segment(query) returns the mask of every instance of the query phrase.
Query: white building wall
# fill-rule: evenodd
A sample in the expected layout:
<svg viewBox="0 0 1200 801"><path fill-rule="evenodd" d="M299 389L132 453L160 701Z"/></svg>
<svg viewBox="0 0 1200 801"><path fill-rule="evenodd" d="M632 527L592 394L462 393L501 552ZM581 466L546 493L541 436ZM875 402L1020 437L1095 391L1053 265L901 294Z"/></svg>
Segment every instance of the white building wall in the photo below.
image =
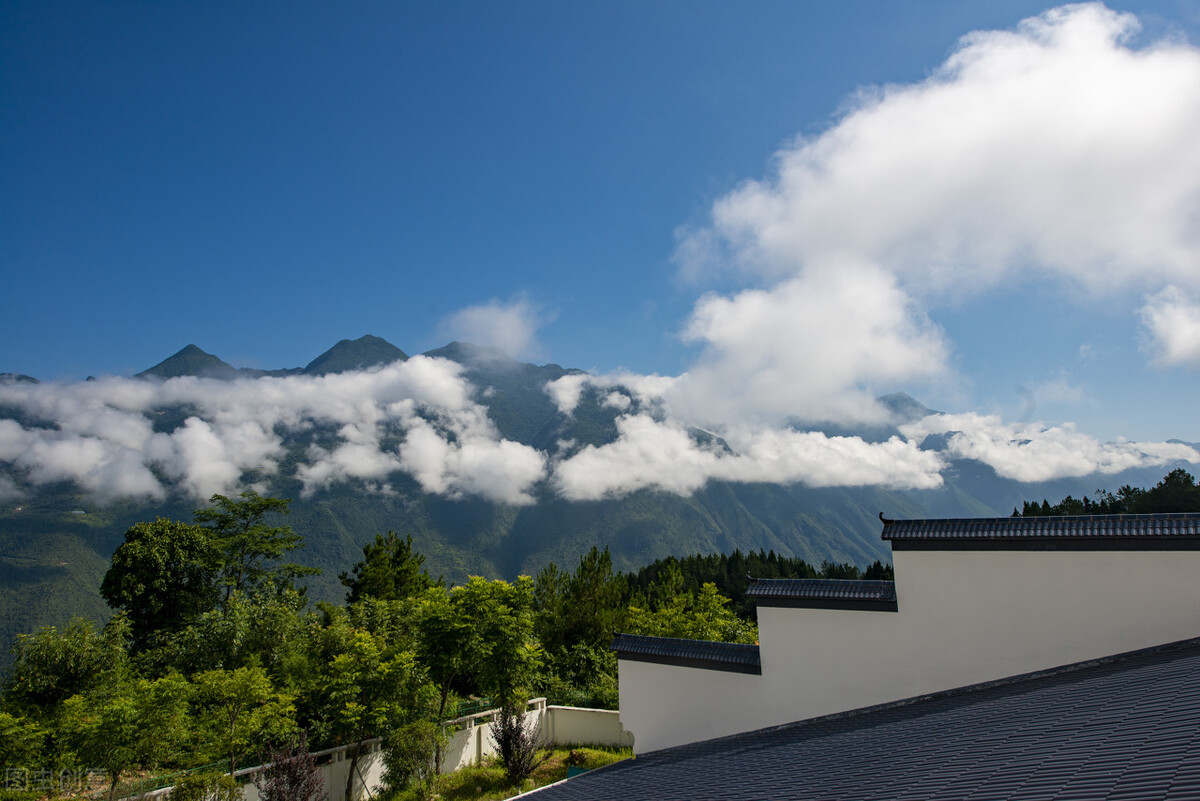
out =
<svg viewBox="0 0 1200 801"><path fill-rule="evenodd" d="M898 612L759 607L761 677L620 660L621 721L634 734L636 753L897 700L1200 636L1200 551L898 551L894 553Z"/></svg>

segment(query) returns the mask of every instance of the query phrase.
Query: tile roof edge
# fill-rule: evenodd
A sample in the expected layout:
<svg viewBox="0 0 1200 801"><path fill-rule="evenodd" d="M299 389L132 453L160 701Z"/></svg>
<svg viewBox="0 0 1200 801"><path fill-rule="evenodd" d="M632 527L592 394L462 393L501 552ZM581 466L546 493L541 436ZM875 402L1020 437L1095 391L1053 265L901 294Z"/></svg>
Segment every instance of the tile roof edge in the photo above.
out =
<svg viewBox="0 0 1200 801"><path fill-rule="evenodd" d="M745 595L759 607L778 608L803 608L881 611L899 611L894 580L836 579L813 578L809 579L775 579L751 577ZM805 592L769 592L773 584L777 590L792 587ZM828 588L828 592L812 591Z"/></svg>
<svg viewBox="0 0 1200 801"><path fill-rule="evenodd" d="M959 687L816 717L731 734L705 740L682 744L643 753L642 757L668 753L695 746L699 742L721 742L748 736L795 728L805 728L833 721L837 721L959 696L964 696L994 688L1026 683L1059 675L1067 675L1089 669L1130 661L1145 656L1200 647L1200 636L1110 655Z"/></svg>
<svg viewBox="0 0 1200 801"><path fill-rule="evenodd" d="M732 643L671 637L661 637L616 632L610 649L616 652L618 660L636 661L673 666L761 675L761 658L758 644ZM669 647L656 652L623 649L619 646L623 638L649 645L658 644L665 646L673 645L686 649L706 648L713 651L726 651L731 656L753 656L753 658L734 658L722 659L711 655L691 653L672 653Z"/></svg>

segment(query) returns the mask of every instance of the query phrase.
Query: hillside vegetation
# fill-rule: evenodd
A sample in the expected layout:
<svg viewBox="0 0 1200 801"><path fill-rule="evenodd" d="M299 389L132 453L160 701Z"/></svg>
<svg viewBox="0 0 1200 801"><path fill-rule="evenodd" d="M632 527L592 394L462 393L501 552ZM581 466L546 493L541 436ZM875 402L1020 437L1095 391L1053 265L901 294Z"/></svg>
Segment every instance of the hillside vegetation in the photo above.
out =
<svg viewBox="0 0 1200 801"><path fill-rule="evenodd" d="M461 584L471 575L512 580L521 575L535 575L549 564L570 565L594 548L609 551L615 571L635 571L659 559L694 554L771 553L817 565L827 562L865 567L890 560L880 536L879 512L895 518L954 516L1002 516L1032 497L1059 497L1151 483L1163 475L1152 468L1028 485L1000 477L989 467L970 460L951 460L941 489L914 491L871 486L815 488L799 484L710 482L688 496L643 489L614 499L568 501L543 484L532 488L533 503L516 506L462 494L454 497L429 493L407 472L387 475L386 491L362 481L335 481L306 493L299 471L313 447L330 449L343 440L338 428L315 420L282 433L284 450L276 472L247 471L242 480L272 497L291 498L291 525L306 538L306 547L293 556L300 566L322 570L302 581L311 600L337 601L343 590L336 577L379 532L394 529L411 535L432 573ZM63 626L77 613L102 623L109 616L98 590L109 561L130 525L155 518L188 519L196 501L181 491L169 491L164 501L98 501L71 483L28 484L23 494L0 499L0 642L49 624ZM594 388L585 389L572 415L561 414L544 388L547 382L581 372L559 366L520 363L495 350L456 342L425 354L457 362L500 436L553 454L560 440L579 448L614 441L618 411ZM145 372L152 380L171 376L216 375L227 380L302 373L317 376L408 359L403 351L375 336L341 341L303 367L267 371L235 368L192 345ZM178 432L196 411L183 403L156 409L151 417L154 432ZM30 411L0 406L0 421L10 419L31 430L53 428L54 421ZM931 411L906 395L894 393L880 400L903 421ZM896 434L895 428L882 424L861 431L829 430L829 434L856 434L875 442ZM0 490L7 475L20 479L19 468L0 461ZM386 432L382 445L394 450L400 440ZM694 438L713 436L693 429Z"/></svg>
<svg viewBox="0 0 1200 801"><path fill-rule="evenodd" d="M550 564L536 576L508 582L474 577L454 588L428 573L411 537L379 533L338 580L347 592L345 604L310 604L295 583L306 571L289 560L302 549L302 538L284 523L288 502L247 492L236 498L216 496L188 522L159 518L130 525L104 574L100 590L115 614L103 628L85 617L19 637L0 701L0 761L12 781L33 776L52 764L71 776L86 768L103 768L111 800L137 789L121 780L135 773L186 770L214 763L227 772L266 760L271 749L304 747L350 746L351 772L365 740L383 736L393 790L438 784L422 767L437 757L441 740L435 723L458 715L460 703L484 697L514 717L519 732L524 699L539 693L553 702L616 708L616 661L609 647L613 631L754 643L757 633L753 619L736 615L713 583L700 582L712 564L701 560L668 561L637 577L616 573L608 550L591 549L570 573ZM815 574L810 565L758 553L749 559L790 574ZM508 783L516 786L533 768L506 763ZM855 571L851 565L826 565L824 572Z"/></svg>

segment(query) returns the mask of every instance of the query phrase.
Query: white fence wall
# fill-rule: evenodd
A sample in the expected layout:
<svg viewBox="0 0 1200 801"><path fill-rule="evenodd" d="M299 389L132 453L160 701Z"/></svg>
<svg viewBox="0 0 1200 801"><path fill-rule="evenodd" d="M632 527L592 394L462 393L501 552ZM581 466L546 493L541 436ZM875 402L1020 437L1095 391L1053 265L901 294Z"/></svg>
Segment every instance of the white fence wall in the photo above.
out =
<svg viewBox="0 0 1200 801"><path fill-rule="evenodd" d="M493 724L498 717L498 710L494 709L448 721L443 725L448 728L459 726L463 727L452 734L449 742L443 752L442 773L450 773L468 765L477 764L496 752L492 737ZM546 727L547 709L545 697L530 700L527 710L526 726L540 728L544 734Z"/></svg>
<svg viewBox="0 0 1200 801"><path fill-rule="evenodd" d="M542 742L548 746L594 745L612 747L632 747L633 735L622 727L619 714L615 711L553 706L547 706L545 697L529 701L526 724L540 727ZM442 773L447 773L480 762L496 753L492 737L493 724L498 716L498 710L490 710L445 722L447 727L462 727L453 733L443 753ZM367 751L360 756L352 801L362 801L379 792L383 785L384 771L380 739L367 741ZM330 801L345 801L344 792L350 765L346 746L314 752ZM259 793L252 779L262 766L239 770L235 775L242 783L244 801L259 801ZM161 799L168 795L171 787L142 796L147 799Z"/></svg>
<svg viewBox="0 0 1200 801"><path fill-rule="evenodd" d="M585 745L599 745L611 747L633 747L633 734L622 727L619 711L615 711L557 706L549 706L545 717L542 732L544 742L558 746Z"/></svg>

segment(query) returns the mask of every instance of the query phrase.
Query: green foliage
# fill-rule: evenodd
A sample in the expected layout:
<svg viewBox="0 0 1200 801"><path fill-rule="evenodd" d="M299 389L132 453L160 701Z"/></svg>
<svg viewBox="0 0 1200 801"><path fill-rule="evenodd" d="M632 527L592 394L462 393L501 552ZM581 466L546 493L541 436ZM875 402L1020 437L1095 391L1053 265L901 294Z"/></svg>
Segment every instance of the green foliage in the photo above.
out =
<svg viewBox="0 0 1200 801"><path fill-rule="evenodd" d="M264 743L288 741L296 732L293 701L289 694L277 692L261 667L246 667L233 670L210 670L194 677L197 725L208 757L228 760L230 774L236 771L240 759L249 755L261 755Z"/></svg>
<svg viewBox="0 0 1200 801"><path fill-rule="evenodd" d="M715 584L705 583L697 593L680 593L654 611L636 606L629 607L628 633L657 636L728 642L752 643L757 641L757 626L736 616L728 607L730 601L719 593Z"/></svg>
<svg viewBox="0 0 1200 801"><path fill-rule="evenodd" d="M195 525L158 518L153 523L137 523L125 533L125 541L114 553L112 563L101 585L100 592L110 606L128 613L135 643L143 647L155 632L180 630L200 614L213 607L217 599L216 577L219 566L219 551L209 532Z"/></svg>
<svg viewBox="0 0 1200 801"><path fill-rule="evenodd" d="M1045 498L1041 503L1025 501L1020 512L1014 509L1013 515L1026 517L1047 516L1200 512L1200 488L1191 474L1181 468L1170 472L1152 488L1146 489L1123 485L1115 493L1097 489L1094 498L1084 497L1078 500L1069 495L1053 506Z"/></svg>
<svg viewBox="0 0 1200 801"><path fill-rule="evenodd" d="M286 589L278 592L258 591L247 596L236 591L220 606L201 615L185 628L161 639L157 648L140 656L140 664L157 673L172 667L188 674L217 669L231 670L256 665L263 667L273 679L282 681L307 669L305 652L311 631L317 624L313 617L304 613L305 601L296 590Z"/></svg>
<svg viewBox="0 0 1200 801"><path fill-rule="evenodd" d="M231 775L208 771L190 774L176 783L169 796L170 801L244 801L240 785Z"/></svg>
<svg viewBox="0 0 1200 801"><path fill-rule="evenodd" d="M877 560L863 572L854 564L824 561L818 569L805 560L763 551L744 553L736 549L733 553L699 554L678 559L673 556L658 560L624 577L629 585L628 596L644 609L655 610L681 593L698 593L705 582L714 584L720 594L731 600L731 608L738 617L753 619L753 604L746 597L750 577L765 579L793 578L860 579L892 580L892 567Z"/></svg>
<svg viewBox="0 0 1200 801"><path fill-rule="evenodd" d="M547 651L556 652L572 644L583 644L592 647L605 647L611 642L613 631L622 626L627 592L625 579L614 574L611 555L607 547L602 550L594 547L581 558L574 574L566 575L552 564L539 573L534 590L534 601L536 612L536 628L538 640Z"/></svg>
<svg viewBox="0 0 1200 801"><path fill-rule="evenodd" d="M119 616L100 632L96 632L93 622L75 618L61 631L54 626L45 627L37 633L19 636L14 646L14 661L4 689L5 705L30 713L45 713L72 695L84 694L123 679L128 669L128 661L125 650L128 628L128 620Z"/></svg>
<svg viewBox="0 0 1200 801"><path fill-rule="evenodd" d="M75 754L86 765L104 768L110 779L110 799L117 798L119 777L135 766L155 766L169 759L188 734L188 702L189 688L186 680L176 673L157 680L133 679L94 688L85 695L72 696L63 703L58 724Z"/></svg>
<svg viewBox="0 0 1200 801"><path fill-rule="evenodd" d="M356 564L350 574L344 572L339 575L340 582L349 589L346 600L351 604L365 597L372 597L383 600L394 600L416 596L433 584L422 566L425 557L413 551L411 533L402 540L390 529L386 535L376 534L374 542L363 547L363 560Z"/></svg>
<svg viewBox="0 0 1200 801"><path fill-rule="evenodd" d="M479 690L505 704L523 692L530 686L540 662L540 650L533 642L533 581L524 576L511 583L473 577L463 586L454 588L450 594L453 607L472 632L470 662Z"/></svg>
<svg viewBox="0 0 1200 801"><path fill-rule="evenodd" d="M542 669L535 686L537 694L545 696L549 704L614 710L618 708L618 683L616 654L608 647L597 648L583 644L577 644L552 652L546 652Z"/></svg>
<svg viewBox="0 0 1200 801"><path fill-rule="evenodd" d="M437 795L441 779L441 767L439 761L449 737L441 726L429 720L414 720L389 732L384 739L383 748L385 772L384 777L385 785L392 794L410 790L415 792L422 801L427 801Z"/></svg>
<svg viewBox="0 0 1200 801"><path fill-rule="evenodd" d="M26 718L15 716L7 712L0 711L0 766L13 769L35 769L42 757L46 732L37 722Z"/></svg>
<svg viewBox="0 0 1200 801"><path fill-rule="evenodd" d="M206 528L221 554L219 584L225 588L226 598L234 591L248 592L258 588L290 585L292 579L319 571L293 564L274 565L274 561L302 545L304 539L288 526L268 526L266 520L269 514L287 514L290 500L260 496L256 491L244 491L235 500L219 494L211 496L209 508L196 510L193 517L196 523Z"/></svg>
<svg viewBox="0 0 1200 801"><path fill-rule="evenodd" d="M350 627L345 617L339 617L323 632L324 654L310 683L307 704L315 729L332 742L352 745L349 754L351 761L344 798L351 798L361 746L369 738L427 716L432 709L434 690L428 683L425 671L411 651L403 650L384 638L364 630Z"/></svg>

